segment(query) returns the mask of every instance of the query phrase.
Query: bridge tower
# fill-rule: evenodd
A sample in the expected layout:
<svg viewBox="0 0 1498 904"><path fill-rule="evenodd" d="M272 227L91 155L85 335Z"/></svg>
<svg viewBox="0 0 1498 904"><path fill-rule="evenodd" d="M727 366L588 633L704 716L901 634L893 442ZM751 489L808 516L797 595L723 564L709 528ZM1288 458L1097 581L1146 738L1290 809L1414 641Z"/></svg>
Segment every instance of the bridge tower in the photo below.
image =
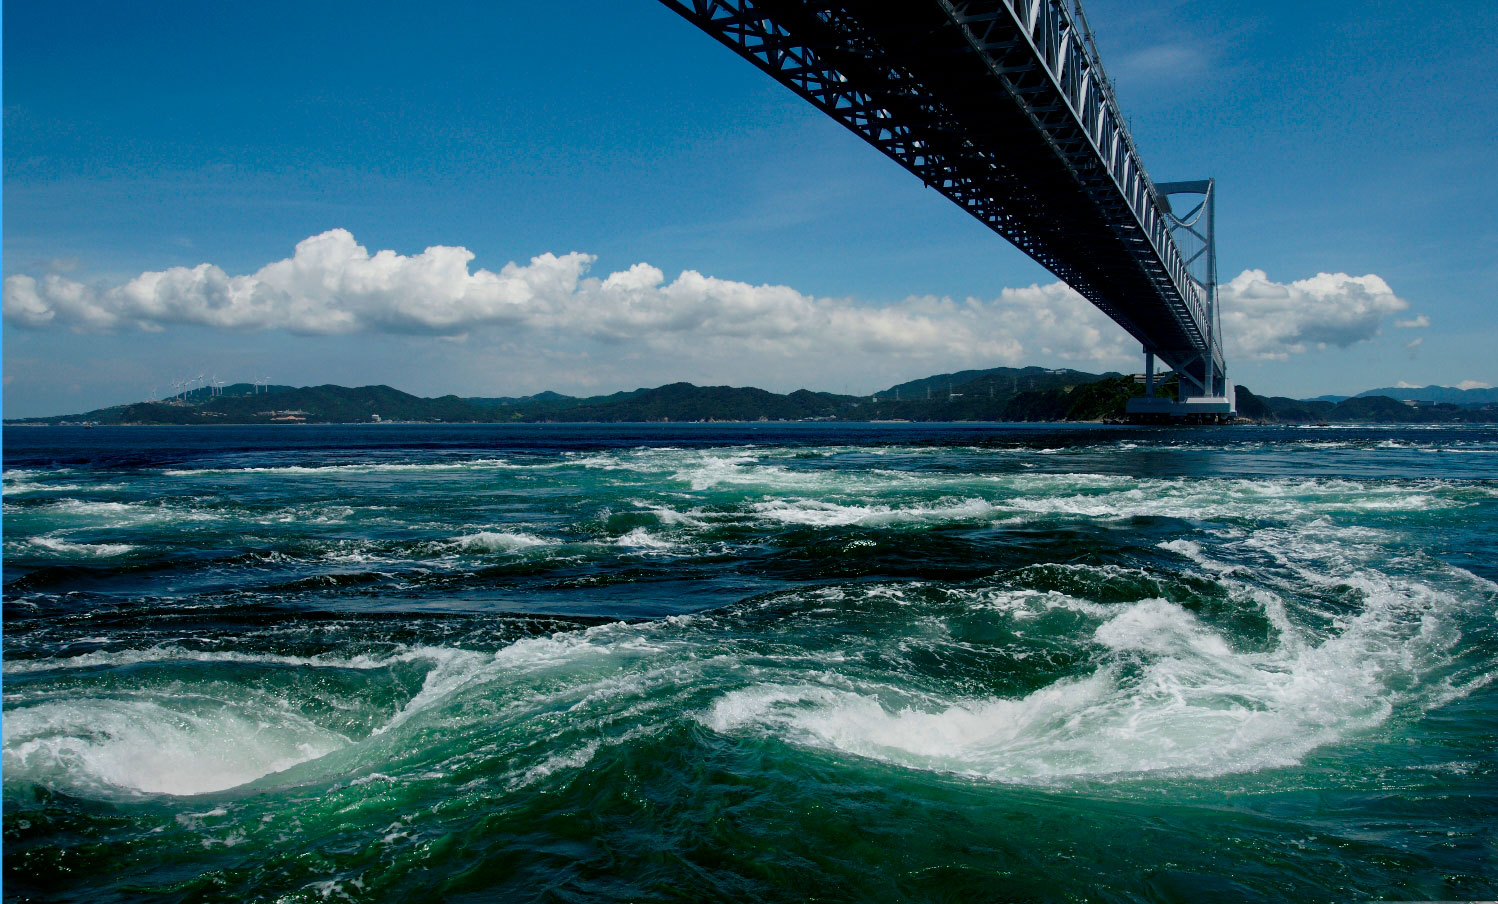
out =
<svg viewBox="0 0 1498 904"><path fill-rule="evenodd" d="M1196 419L1208 421L1236 416L1234 389L1226 374L1222 343L1215 238L1215 179L1204 180L1155 183L1169 229L1182 254L1188 280L1197 288L1206 305L1206 348L1199 352L1172 349L1168 357L1180 363L1172 368L1179 378L1179 401L1158 397L1154 367L1157 356L1167 350L1144 344L1146 396L1128 402L1128 414L1148 420Z"/></svg>

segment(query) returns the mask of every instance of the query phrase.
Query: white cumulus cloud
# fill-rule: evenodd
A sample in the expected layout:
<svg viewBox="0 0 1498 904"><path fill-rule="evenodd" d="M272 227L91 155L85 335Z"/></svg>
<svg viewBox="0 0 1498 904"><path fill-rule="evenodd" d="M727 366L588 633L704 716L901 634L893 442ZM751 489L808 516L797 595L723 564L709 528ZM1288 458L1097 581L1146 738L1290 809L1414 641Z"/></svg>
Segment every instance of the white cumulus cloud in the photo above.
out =
<svg viewBox="0 0 1498 904"><path fill-rule="evenodd" d="M189 324L234 329L283 329L300 333L324 334L369 331L455 333L483 324L520 320L547 298L573 292L592 258L586 254L540 255L525 266L510 264L497 273L482 269L469 273L473 253L462 247L434 246L413 257L382 250L372 256L347 230L335 229L299 242L292 257L269 264L252 275L231 276L210 263L144 273L129 282L102 290L54 274L39 281L27 275L8 276L4 283L4 315L6 322L33 327L54 325L93 330Z"/></svg>
<svg viewBox="0 0 1498 904"><path fill-rule="evenodd" d="M916 296L888 306L863 305L847 299L815 298L784 285L754 285L685 271L669 282L661 270L644 262L601 279L585 277L594 257L583 253L545 254L498 270L470 269L474 254L462 247L435 246L410 257L388 250L371 253L346 230L335 229L299 242L293 255L247 275L231 275L211 263L147 272L119 286L96 287L55 274L39 279L19 273L4 281L4 318L13 326L99 331L191 325L240 330L280 329L302 334L415 333L459 336L487 326L502 325L601 341L698 352L709 346L793 355L845 351L975 361L1019 362L1030 350L1070 361L1107 361L1129 353L1130 343L1098 312L1063 284L1005 290L993 301Z"/></svg>
<svg viewBox="0 0 1498 904"><path fill-rule="evenodd" d="M382 333L463 336L502 326L508 338L523 330L540 345L581 340L679 360L750 356L761 361L819 356L924 359L955 367L1064 361L1105 369L1133 367L1140 354L1136 343L1082 297L1060 282L1004 289L992 299L915 296L884 305L810 296L785 285L756 285L685 271L671 280L658 268L644 262L600 278L587 276L595 257L584 253L545 254L495 270L470 268L475 255L464 247L434 246L411 256L385 250L372 253L345 230L335 229L300 241L291 257L268 264L252 274L231 275L211 263L146 272L120 285L94 286L60 275L11 275L4 279L4 319L11 326L100 332L190 325L231 330L281 330L302 334ZM1261 271L1250 269L1222 287L1223 317L1230 354L1279 359L1317 347L1344 346L1373 337L1386 317L1409 307L1379 277L1324 274L1294 283L1274 283Z"/></svg>
<svg viewBox="0 0 1498 904"><path fill-rule="evenodd" d="M1463 390L1486 389L1490 389L1494 388L1493 384L1474 380L1464 380L1459 383L1456 388Z"/></svg>
<svg viewBox="0 0 1498 904"><path fill-rule="evenodd" d="M1395 326L1402 329L1423 328L1429 327L1430 321L1426 315L1420 314L1413 318L1409 319L1395 321Z"/></svg>
<svg viewBox="0 0 1498 904"><path fill-rule="evenodd" d="M1312 278L1286 283L1271 281L1263 270L1246 270L1219 289L1223 328L1229 357L1281 360L1315 349L1346 346L1373 339L1386 318L1409 308L1409 303L1398 297L1383 279L1373 274L1356 277L1341 273L1322 273Z"/></svg>

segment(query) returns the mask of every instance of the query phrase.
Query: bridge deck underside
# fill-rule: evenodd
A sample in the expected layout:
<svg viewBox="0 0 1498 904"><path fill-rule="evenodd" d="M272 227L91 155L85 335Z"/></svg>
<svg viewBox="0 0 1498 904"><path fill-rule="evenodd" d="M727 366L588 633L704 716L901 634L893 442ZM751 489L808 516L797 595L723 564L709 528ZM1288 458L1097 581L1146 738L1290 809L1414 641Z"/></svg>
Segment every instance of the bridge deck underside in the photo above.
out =
<svg viewBox="0 0 1498 904"><path fill-rule="evenodd" d="M1203 319L1182 296L1082 122L1076 116L1014 16L1001 1L956 4L939 0L907 0L898 4L824 3L790 0L664 0L671 7L839 121L1005 237L1084 296L1173 367L1201 374L1207 343Z"/></svg>

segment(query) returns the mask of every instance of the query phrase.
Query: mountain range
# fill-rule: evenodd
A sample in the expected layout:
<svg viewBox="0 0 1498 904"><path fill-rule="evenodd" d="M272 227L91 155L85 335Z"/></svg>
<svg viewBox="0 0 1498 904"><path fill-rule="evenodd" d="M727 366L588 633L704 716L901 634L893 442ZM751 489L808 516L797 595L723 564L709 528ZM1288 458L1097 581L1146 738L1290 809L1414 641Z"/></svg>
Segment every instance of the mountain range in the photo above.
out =
<svg viewBox="0 0 1498 904"><path fill-rule="evenodd" d="M1143 386L1134 375L1027 367L961 371L904 382L867 397L799 390L785 395L751 387L705 386L679 383L591 397L574 397L552 392L516 397L420 397L385 386L346 387L331 385L301 387L242 384L194 390L169 399L120 405L74 415L6 420L11 425L79 424L122 425L260 424L407 422L476 423L710 421L1122 421L1127 400L1143 394ZM1418 407L1380 390L1350 398L1334 397L1307 400L1258 396L1238 386L1236 401L1242 418L1261 423L1329 423L1498 422L1498 399L1488 397L1492 390L1465 390L1463 405L1429 393ZM1175 397L1174 378L1163 383L1162 394ZM1454 394L1464 390L1430 387Z"/></svg>
<svg viewBox="0 0 1498 904"><path fill-rule="evenodd" d="M1369 390L1359 393L1358 397L1385 396L1401 400L1446 403L1461 405L1478 405L1498 403L1498 388L1484 387L1467 389L1432 385L1423 387L1391 387Z"/></svg>

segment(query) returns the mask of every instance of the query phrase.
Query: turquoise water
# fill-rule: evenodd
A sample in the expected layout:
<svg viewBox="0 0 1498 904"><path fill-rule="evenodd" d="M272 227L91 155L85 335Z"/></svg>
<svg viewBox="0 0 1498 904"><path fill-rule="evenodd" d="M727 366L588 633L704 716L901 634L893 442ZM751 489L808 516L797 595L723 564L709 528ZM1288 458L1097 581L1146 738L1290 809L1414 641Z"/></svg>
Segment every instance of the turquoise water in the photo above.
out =
<svg viewBox="0 0 1498 904"><path fill-rule="evenodd" d="M1115 430L911 425L49 429L4 432L4 894L13 901L774 900L953 901L1448 900L1498 897L1498 691L1490 682L1498 661L1498 431L1468 428Z"/></svg>

